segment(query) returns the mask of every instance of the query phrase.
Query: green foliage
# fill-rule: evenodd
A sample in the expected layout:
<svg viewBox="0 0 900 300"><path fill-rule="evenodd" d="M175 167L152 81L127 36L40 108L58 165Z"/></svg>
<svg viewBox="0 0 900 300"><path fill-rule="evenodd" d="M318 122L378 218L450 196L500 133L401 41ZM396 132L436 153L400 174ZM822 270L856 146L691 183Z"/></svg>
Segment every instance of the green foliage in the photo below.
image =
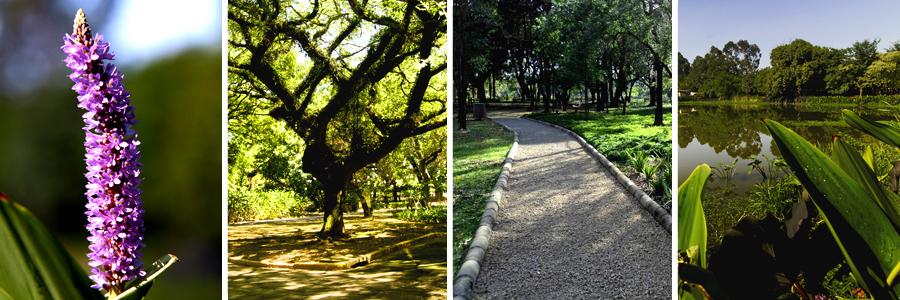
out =
<svg viewBox="0 0 900 300"><path fill-rule="evenodd" d="M856 97L832 96L819 96L806 98L806 103L815 104L846 104L869 105L888 105L893 106L900 105L900 95L882 95L878 96L866 96Z"/></svg>
<svg viewBox="0 0 900 300"><path fill-rule="evenodd" d="M712 167L712 175L720 178L726 181L731 180L736 170L735 166L739 159L735 159L731 164L727 164L717 163L717 166Z"/></svg>
<svg viewBox="0 0 900 300"><path fill-rule="evenodd" d="M680 79L679 84L681 89L696 91L699 98L710 98L729 99L738 94L747 94L756 92L755 80L760 58L760 51L759 47L743 39L736 43L729 41L721 50L712 45L709 53L702 57L696 57L691 65L686 62L682 62L680 57L679 72L682 72L681 68L687 68L690 72Z"/></svg>
<svg viewBox="0 0 900 300"><path fill-rule="evenodd" d="M782 99L792 99L802 95L818 95L824 93L826 88L825 78L829 69L837 66L843 56L843 51L825 47L815 46L801 39L796 39L792 43L775 47L770 54L772 68L770 96Z"/></svg>
<svg viewBox="0 0 900 300"><path fill-rule="evenodd" d="M145 269L147 276L130 281L120 295L104 297L99 290L91 288L93 282L59 241L41 222L24 207L8 199L4 193L0 191L0 248L3 254L0 258L0 263L3 267L0 271L0 298L7 299L94 299L129 300L143 299L158 276L179 259L168 253Z"/></svg>
<svg viewBox="0 0 900 300"><path fill-rule="evenodd" d="M754 188L750 191L749 200L751 206L747 208L748 214L756 216L764 216L768 213L771 213L779 219L785 219L785 215L790 211L792 207L802 195L803 187L793 177L785 176L780 178L769 180L754 184Z"/></svg>
<svg viewBox="0 0 900 300"><path fill-rule="evenodd" d="M653 187L655 195L664 196L667 198L671 199L671 190L669 187L671 180L671 175L672 173L670 164L660 164L661 174L656 175L658 176L650 183Z"/></svg>
<svg viewBox="0 0 900 300"><path fill-rule="evenodd" d="M722 292L714 274L706 270L707 262L707 238L705 214L701 202L704 189L711 171L707 164L700 164L678 189L678 216L678 271L679 299L689 300L696 299L706 299L707 294L717 299L724 299L728 298Z"/></svg>
<svg viewBox="0 0 900 300"><path fill-rule="evenodd" d="M645 167L651 156L649 152L639 151L636 152L626 151L627 158L629 163L636 172L642 172L645 168Z"/></svg>
<svg viewBox="0 0 900 300"><path fill-rule="evenodd" d="M678 189L678 211L679 215L678 222L678 247L679 255L685 254L684 259L680 259L689 264L697 266L702 268L706 268L706 222L703 207L701 203L702 195L711 171L708 165L702 164L697 167L683 184Z"/></svg>
<svg viewBox="0 0 900 300"><path fill-rule="evenodd" d="M877 298L883 297L896 298L896 286L886 287L885 282L890 283L889 275L897 264L895 257L900 257L900 236L896 229L898 224L884 211L890 211L882 205L888 204L897 206L886 199L882 199L876 194L871 194L860 186L866 179L856 176L848 176L847 171L855 174L868 172L872 178L870 168L856 151L835 152L834 162L801 137L776 122L765 120L765 124L769 129L785 160L795 173L798 179L809 192L811 198L824 218L828 227L831 231L855 277L867 293Z"/></svg>
<svg viewBox="0 0 900 300"><path fill-rule="evenodd" d="M513 142L513 134L492 122L469 122L467 132L457 131L453 132L453 196L453 262L454 273L458 270L459 264L465 254L478 226L487 201L501 170L505 158ZM458 124L453 125L454 130L458 128Z"/></svg>
<svg viewBox="0 0 900 300"><path fill-rule="evenodd" d="M0 298L9 299L104 299L99 291L89 287L92 283L83 270L63 246L41 222L24 207L12 201L0 191L0 250L4 253L0 257L0 263L3 267L0 271Z"/></svg>
<svg viewBox="0 0 900 300"><path fill-rule="evenodd" d="M857 294L853 292L859 286L851 274L845 273L839 279L834 277L840 274L841 264L839 266L829 271L826 275L822 284L823 287L830 292L832 296L850 299L857 298Z"/></svg>
<svg viewBox="0 0 900 300"><path fill-rule="evenodd" d="M393 212L393 216L397 218L416 222L435 223L446 223L447 219L447 206L432 206L430 207L417 209L409 209Z"/></svg>
<svg viewBox="0 0 900 300"><path fill-rule="evenodd" d="M229 222L235 222L251 220L261 220L301 216L313 206L310 200L294 192L278 190L248 190L243 188L239 188L228 192L228 214Z"/></svg>
<svg viewBox="0 0 900 300"><path fill-rule="evenodd" d="M661 162L657 163L651 163L653 162L649 163L646 163L640 170L640 171L645 177L648 181L651 180L656 173L659 168L662 164Z"/></svg>
<svg viewBox="0 0 900 300"><path fill-rule="evenodd" d="M900 51L893 51L895 52L881 53L877 54L876 59L866 69L860 80L862 87L869 88L878 93L897 93L897 90L900 90Z"/></svg>

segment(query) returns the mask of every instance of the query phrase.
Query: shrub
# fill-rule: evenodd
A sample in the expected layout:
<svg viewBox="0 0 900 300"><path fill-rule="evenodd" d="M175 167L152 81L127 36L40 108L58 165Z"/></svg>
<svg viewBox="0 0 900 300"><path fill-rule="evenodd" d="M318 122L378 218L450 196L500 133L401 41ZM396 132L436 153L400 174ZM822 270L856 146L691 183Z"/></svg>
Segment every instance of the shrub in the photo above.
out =
<svg viewBox="0 0 900 300"><path fill-rule="evenodd" d="M437 223L446 223L447 217L447 206L431 206L433 207L421 208L417 210L413 209L407 209L394 212L393 216L397 218L416 222Z"/></svg>
<svg viewBox="0 0 900 300"><path fill-rule="evenodd" d="M311 203L308 199L301 197L296 193L290 191L272 190L255 190L251 191L244 188L237 188L228 192L228 212L229 222L234 222L250 220L275 219L275 218L292 217L301 215Z"/></svg>

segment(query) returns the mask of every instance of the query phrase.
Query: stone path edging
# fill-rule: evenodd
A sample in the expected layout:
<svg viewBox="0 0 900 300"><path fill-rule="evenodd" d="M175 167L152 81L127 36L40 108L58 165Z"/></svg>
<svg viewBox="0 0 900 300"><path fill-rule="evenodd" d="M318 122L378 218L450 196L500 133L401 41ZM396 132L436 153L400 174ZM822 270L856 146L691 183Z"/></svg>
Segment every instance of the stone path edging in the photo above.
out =
<svg viewBox="0 0 900 300"><path fill-rule="evenodd" d="M649 212L659 223L664 229L671 233L671 226L672 222L671 215L638 187L622 172L602 154L587 142L578 134L568 129L558 125L530 118L520 117L559 129L567 133L578 141L601 165L605 167L630 194L638 201L642 208Z"/></svg>
<svg viewBox="0 0 900 300"><path fill-rule="evenodd" d="M514 133L514 140L502 167L501 172L496 182L489 199L486 204L479 226L476 231L466 255L460 268L457 272L453 284L453 300L466 300L471 299L473 289L482 265L499 209L503 191L507 185L516 152L518 148L518 134L506 125L487 119L501 126L508 131Z"/></svg>
<svg viewBox="0 0 900 300"><path fill-rule="evenodd" d="M315 262L307 263L298 263L294 264L288 263L267 263L259 261L245 260L243 259L229 258L229 262L239 265L258 267L286 269L299 269L327 271L349 269L353 266L359 263L368 263L391 252L408 247L418 242L430 239L442 237L446 238L446 232L433 232L416 238L380 248L379 249L356 257L346 261L334 263Z"/></svg>

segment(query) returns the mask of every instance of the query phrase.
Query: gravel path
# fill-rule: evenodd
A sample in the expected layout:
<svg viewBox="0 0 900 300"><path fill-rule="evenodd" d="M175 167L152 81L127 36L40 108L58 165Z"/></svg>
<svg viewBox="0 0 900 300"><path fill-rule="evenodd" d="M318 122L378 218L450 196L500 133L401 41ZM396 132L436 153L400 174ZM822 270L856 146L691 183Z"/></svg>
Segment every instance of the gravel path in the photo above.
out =
<svg viewBox="0 0 900 300"><path fill-rule="evenodd" d="M557 129L507 114L493 113L493 120L508 126L519 134L519 146L507 191L503 195L499 215L474 292L476 299L671 299L671 235L664 229L626 193L625 189L581 147L577 141Z"/></svg>

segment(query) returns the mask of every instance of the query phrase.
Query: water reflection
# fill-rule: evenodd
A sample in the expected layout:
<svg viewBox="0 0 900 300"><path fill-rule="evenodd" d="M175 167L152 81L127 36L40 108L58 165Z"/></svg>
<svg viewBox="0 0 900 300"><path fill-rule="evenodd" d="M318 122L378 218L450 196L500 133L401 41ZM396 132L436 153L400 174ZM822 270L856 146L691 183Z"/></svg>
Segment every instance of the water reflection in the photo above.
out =
<svg viewBox="0 0 900 300"><path fill-rule="evenodd" d="M733 177L728 181L712 176L707 185L707 192L714 191L730 196L746 197L754 184L762 182L763 176L757 172L751 172L750 157L754 156L764 161L763 155L780 158L780 153L764 125L760 120L766 118L779 122L814 144L829 145L833 134L858 138L864 134L846 125L841 118L840 112L841 106L805 106L789 105L679 105L678 120L678 141L679 145L678 160L678 169L679 186L687 178L697 165L705 163L713 167L720 163L724 165L730 164L737 158ZM900 114L897 108L864 108L844 106L875 120L896 120Z"/></svg>

